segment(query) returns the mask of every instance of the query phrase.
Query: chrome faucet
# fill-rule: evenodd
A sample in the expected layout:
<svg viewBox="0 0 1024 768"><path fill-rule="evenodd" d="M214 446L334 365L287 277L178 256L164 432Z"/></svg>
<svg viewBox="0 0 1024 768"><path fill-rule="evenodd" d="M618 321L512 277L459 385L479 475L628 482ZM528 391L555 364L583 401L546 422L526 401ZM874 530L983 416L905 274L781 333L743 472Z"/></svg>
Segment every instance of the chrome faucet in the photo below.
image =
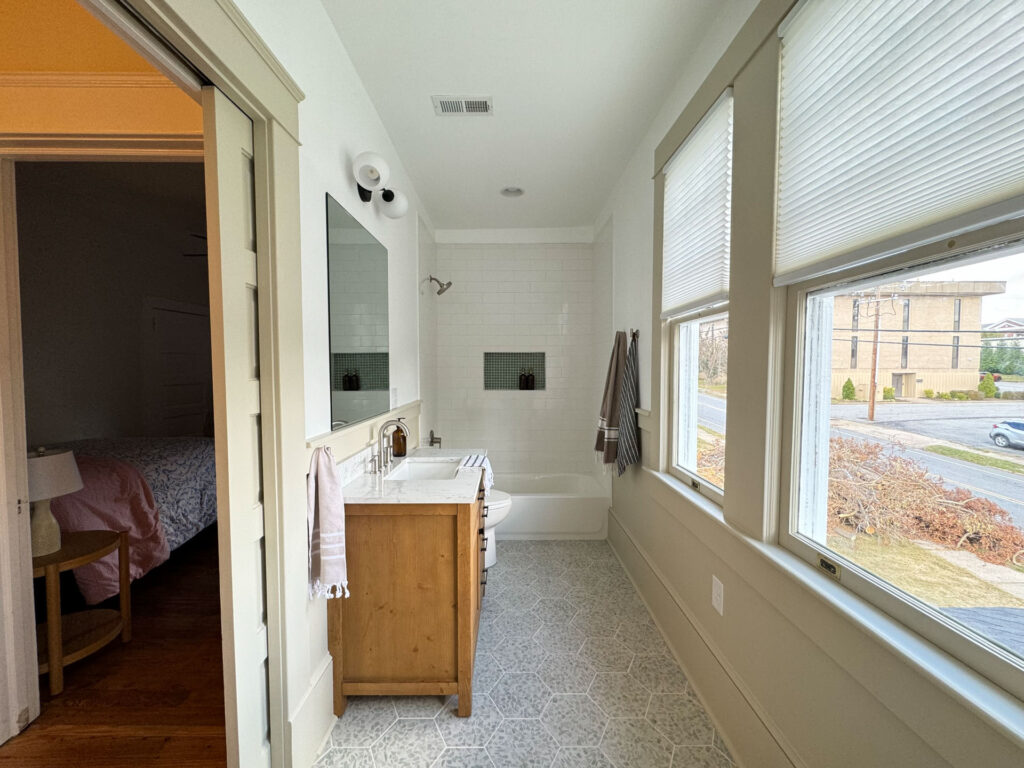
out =
<svg viewBox="0 0 1024 768"><path fill-rule="evenodd" d="M392 419L383 423L378 430L378 442L375 467L373 468L375 472L383 475L387 475L391 468L392 460L392 446L390 437L387 433L388 428L392 426L401 431L408 438L410 434L408 428L401 420L396 419Z"/></svg>

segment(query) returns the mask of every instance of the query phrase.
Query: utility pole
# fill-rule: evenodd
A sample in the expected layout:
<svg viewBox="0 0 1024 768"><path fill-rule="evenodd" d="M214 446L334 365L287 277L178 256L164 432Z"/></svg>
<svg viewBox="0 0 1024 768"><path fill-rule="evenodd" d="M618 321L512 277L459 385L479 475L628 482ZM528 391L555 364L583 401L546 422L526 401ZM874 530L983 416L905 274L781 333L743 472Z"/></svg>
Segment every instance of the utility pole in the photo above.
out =
<svg viewBox="0 0 1024 768"><path fill-rule="evenodd" d="M879 336L880 314L880 287L876 288L873 339L871 362L871 368L869 388L868 409L868 413L867 417L869 421L873 421L875 412L875 403L877 388L877 375Z"/></svg>

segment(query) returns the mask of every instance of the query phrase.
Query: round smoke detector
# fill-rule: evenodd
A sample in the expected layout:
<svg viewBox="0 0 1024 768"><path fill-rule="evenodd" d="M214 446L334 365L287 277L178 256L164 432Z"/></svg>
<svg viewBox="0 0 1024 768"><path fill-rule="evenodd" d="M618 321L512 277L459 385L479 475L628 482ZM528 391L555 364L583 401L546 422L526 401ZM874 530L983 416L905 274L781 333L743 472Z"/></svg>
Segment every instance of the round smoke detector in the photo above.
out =
<svg viewBox="0 0 1024 768"><path fill-rule="evenodd" d="M500 194L507 197L519 197L524 194L524 190L517 186L509 186L501 189Z"/></svg>

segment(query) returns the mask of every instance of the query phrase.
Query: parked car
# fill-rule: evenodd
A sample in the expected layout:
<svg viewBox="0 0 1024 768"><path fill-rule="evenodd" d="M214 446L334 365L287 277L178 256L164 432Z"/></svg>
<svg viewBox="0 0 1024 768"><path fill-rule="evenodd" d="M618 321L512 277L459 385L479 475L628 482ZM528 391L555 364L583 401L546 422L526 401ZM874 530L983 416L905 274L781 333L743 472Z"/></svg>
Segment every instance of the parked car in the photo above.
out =
<svg viewBox="0 0 1024 768"><path fill-rule="evenodd" d="M1002 377L1000 373L993 373L993 380L997 382L1001 381ZM979 375L979 381L983 381L988 372L983 371Z"/></svg>
<svg viewBox="0 0 1024 768"><path fill-rule="evenodd" d="M1024 422L1018 421L1004 421L994 425L990 431L989 436L998 447L1011 447L1024 449Z"/></svg>

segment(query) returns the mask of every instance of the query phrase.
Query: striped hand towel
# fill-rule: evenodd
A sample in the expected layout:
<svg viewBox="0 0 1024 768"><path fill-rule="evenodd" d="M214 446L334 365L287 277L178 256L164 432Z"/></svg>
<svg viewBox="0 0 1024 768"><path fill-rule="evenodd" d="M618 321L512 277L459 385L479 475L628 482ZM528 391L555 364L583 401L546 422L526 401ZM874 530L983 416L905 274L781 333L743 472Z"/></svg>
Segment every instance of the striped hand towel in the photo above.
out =
<svg viewBox="0 0 1024 768"><path fill-rule="evenodd" d="M329 598L349 597L345 535L345 512L341 478L330 448L320 447L314 450L307 480L307 527L309 546L309 567L308 580L310 597L323 596Z"/></svg>
<svg viewBox="0 0 1024 768"><path fill-rule="evenodd" d="M463 471L476 470L484 470L484 480L485 496L489 493L494 484L494 474L489 459L484 455L469 455L462 459L457 474Z"/></svg>
<svg viewBox="0 0 1024 768"><path fill-rule="evenodd" d="M616 463L619 435L620 395L626 355L626 334L621 330L616 333L608 370L599 419L595 450L600 453L604 464Z"/></svg>
<svg viewBox="0 0 1024 768"><path fill-rule="evenodd" d="M630 340L624 368L620 399L620 418L618 438L617 467L618 475L621 476L629 465L638 463L640 459L640 445L636 409L639 405L637 332L634 332Z"/></svg>

